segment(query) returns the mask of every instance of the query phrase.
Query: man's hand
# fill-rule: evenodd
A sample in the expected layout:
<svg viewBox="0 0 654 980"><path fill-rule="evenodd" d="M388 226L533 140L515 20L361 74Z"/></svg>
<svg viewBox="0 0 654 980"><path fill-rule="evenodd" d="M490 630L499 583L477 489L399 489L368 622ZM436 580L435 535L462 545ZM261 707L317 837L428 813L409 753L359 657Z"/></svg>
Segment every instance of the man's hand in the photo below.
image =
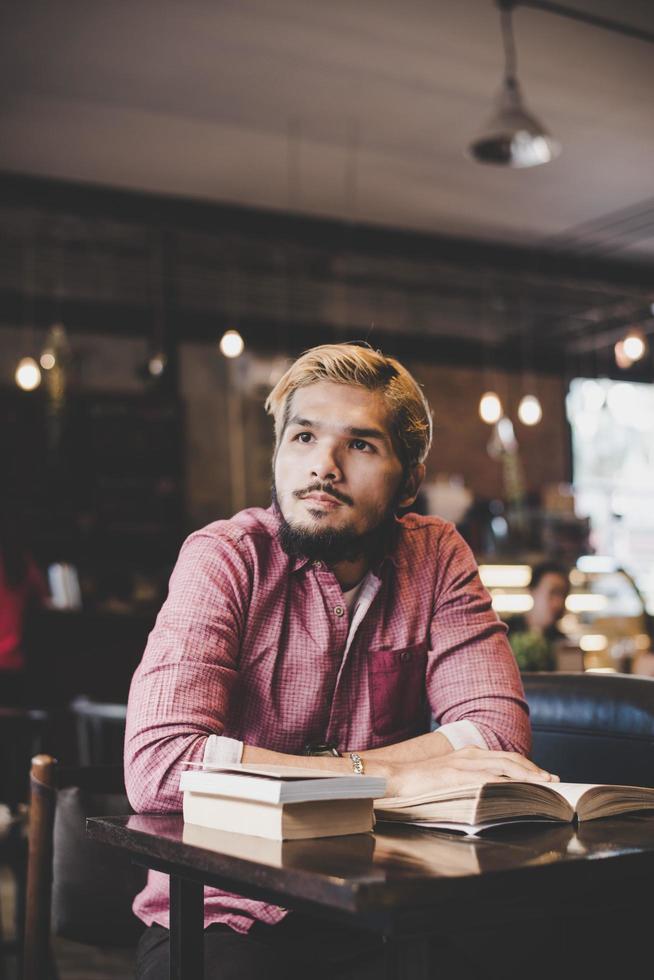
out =
<svg viewBox="0 0 654 980"><path fill-rule="evenodd" d="M559 777L542 769L526 758L517 753L487 750L470 746L451 752L444 756L402 765L387 764L387 796L417 796L433 790L439 790L487 781L502 781L506 779L535 782L559 782Z"/></svg>

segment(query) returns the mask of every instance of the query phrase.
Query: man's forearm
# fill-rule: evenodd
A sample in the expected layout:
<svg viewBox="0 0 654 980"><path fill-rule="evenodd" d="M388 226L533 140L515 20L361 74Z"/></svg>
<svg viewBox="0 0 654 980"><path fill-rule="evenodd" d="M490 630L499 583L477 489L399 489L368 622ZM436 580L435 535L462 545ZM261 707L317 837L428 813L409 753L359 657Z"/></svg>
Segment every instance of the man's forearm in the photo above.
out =
<svg viewBox="0 0 654 980"><path fill-rule="evenodd" d="M396 764L424 761L430 758L441 757L453 751L453 747L445 736L437 732L430 732L411 739L375 749L357 749L367 762L385 762Z"/></svg>
<svg viewBox="0 0 654 980"><path fill-rule="evenodd" d="M244 745L242 759L243 763L262 765L268 764L293 766L324 770L345 775L352 774L353 770L352 762L348 756L340 758L329 756L306 756L286 754L254 746ZM377 776L388 779L390 774L390 768L381 757L369 760L370 753L365 752L365 774Z"/></svg>
<svg viewBox="0 0 654 980"><path fill-rule="evenodd" d="M405 741L375 749L368 749L360 746L356 749L364 759L366 773L388 778L389 774L388 765L417 762L443 756L452 751L452 746L446 737L436 732L430 732ZM318 768L346 774L352 772L352 763L348 756L339 759L331 756L302 756L285 754L258 747L244 745L242 759L243 763L289 765L300 767Z"/></svg>

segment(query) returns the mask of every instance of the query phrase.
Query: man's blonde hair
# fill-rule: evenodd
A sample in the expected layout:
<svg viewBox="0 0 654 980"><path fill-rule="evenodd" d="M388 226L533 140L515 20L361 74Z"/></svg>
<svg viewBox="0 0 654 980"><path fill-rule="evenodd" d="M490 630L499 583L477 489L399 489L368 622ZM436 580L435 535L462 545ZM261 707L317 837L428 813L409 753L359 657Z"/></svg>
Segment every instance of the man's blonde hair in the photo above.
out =
<svg viewBox="0 0 654 980"><path fill-rule="evenodd" d="M296 390L314 383L324 381L359 386L372 391L381 391L389 409L393 439L403 465L411 467L423 462L429 451L432 439L432 417L430 407L418 383L400 362L369 347L354 343L321 345L305 351L291 366L271 391L265 403L266 411L274 417L276 442L279 443L289 418L292 396Z"/></svg>

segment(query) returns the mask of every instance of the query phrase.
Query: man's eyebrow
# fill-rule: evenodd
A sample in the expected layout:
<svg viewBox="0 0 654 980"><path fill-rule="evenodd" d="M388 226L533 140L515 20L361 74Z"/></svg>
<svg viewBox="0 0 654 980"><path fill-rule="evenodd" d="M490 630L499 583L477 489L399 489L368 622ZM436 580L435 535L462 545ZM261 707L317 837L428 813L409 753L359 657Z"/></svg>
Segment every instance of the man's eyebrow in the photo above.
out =
<svg viewBox="0 0 654 980"><path fill-rule="evenodd" d="M304 428L312 428L316 427L316 423L311 420L297 416L293 416L287 420L287 426L293 425L297 425Z"/></svg>
<svg viewBox="0 0 654 980"><path fill-rule="evenodd" d="M385 431L374 428L365 428L342 426L342 431L351 436L359 438L364 438L375 439L383 441L389 441L389 435ZM318 422L297 416L294 416L288 420L288 425L296 425L305 428L320 428L321 424Z"/></svg>
<svg viewBox="0 0 654 980"><path fill-rule="evenodd" d="M380 430L373 428L359 428L351 427L346 429L347 432L352 435L361 438L369 438L381 440L388 440L389 438L388 434L382 430Z"/></svg>

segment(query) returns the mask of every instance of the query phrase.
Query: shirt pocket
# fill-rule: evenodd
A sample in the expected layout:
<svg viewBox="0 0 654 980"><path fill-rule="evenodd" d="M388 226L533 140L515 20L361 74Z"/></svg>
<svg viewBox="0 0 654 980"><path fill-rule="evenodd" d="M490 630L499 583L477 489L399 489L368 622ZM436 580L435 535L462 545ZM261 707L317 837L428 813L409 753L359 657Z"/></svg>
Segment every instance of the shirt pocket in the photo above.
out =
<svg viewBox="0 0 654 980"><path fill-rule="evenodd" d="M368 662L369 689L372 712L373 729L376 734L384 735L414 727L418 730L424 720L426 697L425 679L427 656L427 643L423 642L397 650L370 650Z"/></svg>

